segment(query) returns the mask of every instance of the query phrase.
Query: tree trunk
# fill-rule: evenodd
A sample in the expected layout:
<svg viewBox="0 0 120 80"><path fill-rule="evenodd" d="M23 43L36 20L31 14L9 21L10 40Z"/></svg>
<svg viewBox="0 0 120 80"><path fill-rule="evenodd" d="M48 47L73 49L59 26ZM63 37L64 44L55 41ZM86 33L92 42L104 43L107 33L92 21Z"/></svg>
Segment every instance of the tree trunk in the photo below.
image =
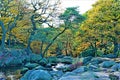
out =
<svg viewBox="0 0 120 80"><path fill-rule="evenodd" d="M33 30L30 34L30 36L28 40L28 43L27 48L28 52L31 52L30 44L31 44L32 37L35 33L35 31L36 29L37 31L36 26L34 19L34 15L31 16L32 28L33 26L32 30Z"/></svg>
<svg viewBox="0 0 120 80"><path fill-rule="evenodd" d="M43 58L45 54L49 48L54 42L58 37L59 36L63 33L64 33L67 28L63 28L65 29L62 31L53 38L52 40L47 46L42 54L43 56Z"/></svg>
<svg viewBox="0 0 120 80"><path fill-rule="evenodd" d="M43 46L44 42L42 41L40 45L40 54L42 54Z"/></svg>
<svg viewBox="0 0 120 80"><path fill-rule="evenodd" d="M6 36L6 32L7 31L3 32L2 38L2 42L1 47L3 49L5 49L5 40Z"/></svg>
<svg viewBox="0 0 120 80"><path fill-rule="evenodd" d="M5 49L5 42L6 34L6 30L3 22L1 21L0 20L0 25L2 29L2 35L3 33L2 38L1 43L2 41L1 45L1 48L2 50Z"/></svg>
<svg viewBox="0 0 120 80"><path fill-rule="evenodd" d="M119 55L117 54L118 48L118 43L115 41L113 42L114 46L114 54Z"/></svg>

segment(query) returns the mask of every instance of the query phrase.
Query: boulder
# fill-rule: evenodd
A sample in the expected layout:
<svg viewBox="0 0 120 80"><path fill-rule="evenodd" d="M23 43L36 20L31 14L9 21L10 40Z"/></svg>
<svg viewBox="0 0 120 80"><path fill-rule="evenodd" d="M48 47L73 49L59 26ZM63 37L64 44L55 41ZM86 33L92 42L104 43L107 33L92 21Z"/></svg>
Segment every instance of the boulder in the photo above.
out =
<svg viewBox="0 0 120 80"><path fill-rule="evenodd" d="M104 60L103 59L99 57L96 57L91 59L91 64L95 65L93 64L99 64L103 62Z"/></svg>
<svg viewBox="0 0 120 80"><path fill-rule="evenodd" d="M30 62L38 62L42 60L42 59L41 55L34 54L30 54Z"/></svg>
<svg viewBox="0 0 120 80"><path fill-rule="evenodd" d="M116 71L115 73L114 71L114 75L118 76L119 78L119 80L120 80L120 71Z"/></svg>
<svg viewBox="0 0 120 80"><path fill-rule="evenodd" d="M83 65L85 65L89 63L91 61L92 57L93 56L89 56L87 57L81 58L82 60Z"/></svg>
<svg viewBox="0 0 120 80"><path fill-rule="evenodd" d="M111 58L115 58L119 57L115 54L106 54L108 55L104 55L104 57Z"/></svg>
<svg viewBox="0 0 120 80"><path fill-rule="evenodd" d="M68 64L72 64L73 58L69 56L66 56L62 58L58 58L57 61L57 62L62 63Z"/></svg>
<svg viewBox="0 0 120 80"><path fill-rule="evenodd" d="M100 72L94 72L97 78L96 80L110 80L109 77L109 73L102 71Z"/></svg>
<svg viewBox="0 0 120 80"><path fill-rule="evenodd" d="M0 72L0 80L6 80L6 77L4 73L2 72Z"/></svg>
<svg viewBox="0 0 120 80"><path fill-rule="evenodd" d="M44 67L40 65L34 68L36 70L45 70L45 67Z"/></svg>
<svg viewBox="0 0 120 80"><path fill-rule="evenodd" d="M112 61L105 61L101 63L100 66L104 68L109 68L116 64L116 62Z"/></svg>
<svg viewBox="0 0 120 80"><path fill-rule="evenodd" d="M22 65L22 60L20 58L14 57L8 57L10 58L6 58L5 62L4 62L6 66L17 66Z"/></svg>
<svg viewBox="0 0 120 80"><path fill-rule="evenodd" d="M112 74L109 75L110 80L119 80L119 76Z"/></svg>
<svg viewBox="0 0 120 80"><path fill-rule="evenodd" d="M25 74L29 69L25 67L24 66L21 70L21 74Z"/></svg>
<svg viewBox="0 0 120 80"><path fill-rule="evenodd" d="M51 57L47 58L48 62L51 63L57 63L57 57Z"/></svg>
<svg viewBox="0 0 120 80"><path fill-rule="evenodd" d="M53 76L53 80L57 80L63 75L64 75L63 71L50 71L50 74Z"/></svg>
<svg viewBox="0 0 120 80"><path fill-rule="evenodd" d="M43 70L31 70L27 71L23 77L19 79L22 80L52 80L52 77L51 76L47 71Z"/></svg>
<svg viewBox="0 0 120 80"><path fill-rule="evenodd" d="M93 72L87 71L89 72L85 72L81 74L70 73L72 74L66 75L66 74L62 76L59 80L97 80L95 76L96 76Z"/></svg>
<svg viewBox="0 0 120 80"><path fill-rule="evenodd" d="M93 64L95 65L89 64L88 66L88 70L96 71L100 71L98 64Z"/></svg>
<svg viewBox="0 0 120 80"><path fill-rule="evenodd" d="M82 73L88 70L89 69L85 66L82 66L72 71L74 73Z"/></svg>
<svg viewBox="0 0 120 80"><path fill-rule="evenodd" d="M115 71L120 71L120 63L118 63L114 65L110 68L113 69Z"/></svg>
<svg viewBox="0 0 120 80"><path fill-rule="evenodd" d="M27 69L32 69L40 65L36 63L28 63L24 65L26 66L25 67L29 68Z"/></svg>
<svg viewBox="0 0 120 80"><path fill-rule="evenodd" d="M46 58L44 58L38 62L40 65L45 66L49 63L48 62Z"/></svg>

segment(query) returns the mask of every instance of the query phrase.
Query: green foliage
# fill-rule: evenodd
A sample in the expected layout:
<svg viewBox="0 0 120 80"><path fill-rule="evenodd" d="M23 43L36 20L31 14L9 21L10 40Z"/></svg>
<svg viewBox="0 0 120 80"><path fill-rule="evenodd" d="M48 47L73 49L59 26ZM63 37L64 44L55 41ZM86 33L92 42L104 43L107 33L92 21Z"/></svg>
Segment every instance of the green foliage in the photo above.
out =
<svg viewBox="0 0 120 80"><path fill-rule="evenodd" d="M72 55L76 56L76 53L75 55L73 54L76 46L75 39L74 40L76 32L78 31L78 26L79 28L78 24L79 26L85 19L85 17L80 14L78 10L78 7L68 7L70 8L66 8L65 12L60 15L59 18L64 21L64 25L65 23L64 27L67 28L66 32L62 35L61 35L59 39L62 41L58 41L64 44L63 45L63 53L67 55L71 55L74 56Z"/></svg>
<svg viewBox="0 0 120 80"><path fill-rule="evenodd" d="M73 18L72 24L73 23L77 24L80 23L84 20L84 18L81 14L80 16L78 9L77 11L78 7L70 7L66 9L64 13L59 16L60 18L61 19L65 21L69 21Z"/></svg>
<svg viewBox="0 0 120 80"><path fill-rule="evenodd" d="M94 47L99 48L101 48L97 46L97 42L101 42L100 43L99 45L103 44L107 44L107 42L113 42L114 48L114 50L118 50L116 49L115 49L117 45L118 42L119 44L120 40L120 37L119 39L120 35L119 33L120 31L120 11L118 10L120 7L120 1L118 0L114 1L116 0L100 0L95 4L94 3L93 8L86 13L87 17L86 21L81 25L80 30L83 30L81 31L83 32L79 31L77 34L77 35L76 39L78 40L78 42L82 44L83 43L88 42ZM102 48L106 49L108 49L103 46Z"/></svg>
<svg viewBox="0 0 120 80"><path fill-rule="evenodd" d="M58 32L57 29L53 28L39 28L35 33L33 37L32 35L32 41L36 40L39 41L47 43L49 43Z"/></svg>

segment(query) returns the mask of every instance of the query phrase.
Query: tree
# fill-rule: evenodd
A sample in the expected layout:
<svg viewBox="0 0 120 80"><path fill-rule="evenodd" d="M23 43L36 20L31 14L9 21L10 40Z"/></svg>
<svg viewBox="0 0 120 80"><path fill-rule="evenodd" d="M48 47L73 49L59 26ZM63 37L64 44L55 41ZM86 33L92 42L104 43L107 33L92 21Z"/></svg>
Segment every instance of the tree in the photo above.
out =
<svg viewBox="0 0 120 80"><path fill-rule="evenodd" d="M5 43L6 35L8 32L12 32L11 31L16 25L16 23L18 19L20 14L19 1L15 0L17 1L9 0L3 0L5 1L1 0L0 1L0 11L1 9L0 14L0 24L2 31L2 42L1 40L2 44L1 42L1 48L4 49L5 47Z"/></svg>
<svg viewBox="0 0 120 80"><path fill-rule="evenodd" d="M61 18L64 22L66 24L70 24L68 26L64 25L66 26L64 27L68 27L68 30L66 30L65 35L64 33L61 37L63 38L62 43L64 43L65 54L67 55L72 54L70 55L74 55L73 52L75 48L76 44L75 46L75 39L74 41L75 35L79 27L78 25L80 25L85 19L85 17L80 14L78 10L78 7L69 7L68 9L67 7L64 13L60 15L60 20Z"/></svg>
<svg viewBox="0 0 120 80"><path fill-rule="evenodd" d="M30 51L30 45L33 40L33 38L36 32L42 29L39 29L43 27L40 27L44 25L42 24L47 24L48 26L48 27L52 28L57 27L53 25L53 18L55 18L56 17L58 13L57 12L56 14L59 3L59 0L57 1L54 2L56 3L49 1L51 0L40 0L42 1L34 0L35 1L31 0L31 4L33 11L33 13L30 18L31 19L32 27L32 31L29 37L28 41L27 50ZM65 33L63 32L67 29L66 28L64 29L59 33L55 35L47 45L45 49L41 52L41 55L44 57L45 54L49 48L54 42L58 37L59 36L63 33ZM42 35L40 34L38 33L38 35ZM43 28L45 29L44 26Z"/></svg>
<svg viewBox="0 0 120 80"><path fill-rule="evenodd" d="M120 1L118 0L100 0L95 4L94 4L92 9L87 12L87 17L88 17L86 21L84 22L80 28L80 30L81 30L83 31L78 34L79 38L81 38L81 40L85 42L85 41L90 43L95 49L97 45L97 42L100 42L100 44L105 44L106 46L107 42L113 42L114 46L114 53L116 54L118 50L118 44L120 41L120 37L119 39L120 35L120 11L118 10L120 7L120 3L119 5ZM84 36L84 38L81 37Z"/></svg>

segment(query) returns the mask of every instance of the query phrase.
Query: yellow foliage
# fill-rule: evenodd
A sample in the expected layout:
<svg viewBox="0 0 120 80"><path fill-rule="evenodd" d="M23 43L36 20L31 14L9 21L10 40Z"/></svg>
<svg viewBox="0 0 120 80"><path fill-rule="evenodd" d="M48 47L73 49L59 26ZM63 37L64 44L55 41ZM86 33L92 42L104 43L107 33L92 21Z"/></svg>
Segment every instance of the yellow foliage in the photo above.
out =
<svg viewBox="0 0 120 80"><path fill-rule="evenodd" d="M32 41L32 43L30 45L31 48L33 53L39 54L40 52L40 44L42 44L38 41Z"/></svg>
<svg viewBox="0 0 120 80"><path fill-rule="evenodd" d="M86 43L84 43L80 44L76 50L77 55L78 54L86 49L90 46L90 43L88 42Z"/></svg>

